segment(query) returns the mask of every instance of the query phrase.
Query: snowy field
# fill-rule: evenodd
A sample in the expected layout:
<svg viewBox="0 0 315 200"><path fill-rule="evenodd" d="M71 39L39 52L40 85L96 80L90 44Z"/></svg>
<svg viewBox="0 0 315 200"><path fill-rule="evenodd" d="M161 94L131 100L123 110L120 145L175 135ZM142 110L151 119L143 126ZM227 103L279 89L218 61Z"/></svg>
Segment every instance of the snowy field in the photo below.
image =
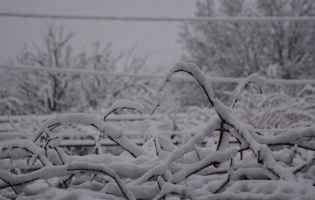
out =
<svg viewBox="0 0 315 200"><path fill-rule="evenodd" d="M283 92L275 92L263 93L266 80L257 74L253 74L241 82L231 95L228 107L219 101L205 77L195 64L177 63L165 78L159 89L160 94L175 72L184 72L190 74L197 81L207 97L210 108L190 107L184 112L179 112L175 109L163 114L153 113L162 103L161 98L157 98L157 103L151 113L147 112L143 105L135 101L119 100L100 115L79 113L48 116L0 116L0 199L158 199L311 199L315 199L315 154L315 125L315 88L306 85L293 96ZM117 115L112 112L119 109L133 110L131 114ZM1 104L10 104L16 100L7 98Z"/></svg>

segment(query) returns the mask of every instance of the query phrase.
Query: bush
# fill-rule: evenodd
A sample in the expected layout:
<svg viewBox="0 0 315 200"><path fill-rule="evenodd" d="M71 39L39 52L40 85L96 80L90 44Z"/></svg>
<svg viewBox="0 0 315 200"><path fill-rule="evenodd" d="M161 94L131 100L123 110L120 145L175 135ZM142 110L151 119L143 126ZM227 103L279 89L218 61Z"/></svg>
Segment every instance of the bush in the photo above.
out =
<svg viewBox="0 0 315 200"><path fill-rule="evenodd" d="M215 98L211 87L196 65L185 63L177 63L167 76L159 90L160 92L174 73L181 71L191 74L198 82L206 94L209 101L216 113L204 126L193 135L185 135L178 146L174 145L169 138L161 134L157 128L153 126L144 133L145 144L141 147L131 142L124 134L122 129L106 122L106 117L115 110L123 108L132 109L143 113L143 106L137 102L125 100L119 101L105 111L103 120L89 114L65 114L53 117L42 124L39 129L35 132L32 140L12 140L1 145L0 153L1 163L0 176L0 193L4 198L31 199L37 198L46 199L92 198L99 199L161 199L173 196L189 199L314 199L315 193L313 189L315 170L313 165L315 158L313 153L314 147L315 125L297 131L291 130L276 136L264 136L256 133L251 125L246 124L239 120L235 113L234 108L244 89L250 84L255 83L261 92L264 81L258 74L254 74L245 79L238 87L232 98L232 103L229 108ZM125 150L120 156L102 153L99 142L95 143L99 153L83 156L69 156L58 146L61 139L53 130L59 126L66 126L70 124L79 124L93 127L100 131L100 137L107 137ZM211 140L203 148L201 144L216 131L220 132L218 143L214 144ZM232 135L240 144L236 147L229 144L229 139ZM42 149L37 144L40 137L45 137L45 144ZM160 105L160 99L152 112Z"/></svg>

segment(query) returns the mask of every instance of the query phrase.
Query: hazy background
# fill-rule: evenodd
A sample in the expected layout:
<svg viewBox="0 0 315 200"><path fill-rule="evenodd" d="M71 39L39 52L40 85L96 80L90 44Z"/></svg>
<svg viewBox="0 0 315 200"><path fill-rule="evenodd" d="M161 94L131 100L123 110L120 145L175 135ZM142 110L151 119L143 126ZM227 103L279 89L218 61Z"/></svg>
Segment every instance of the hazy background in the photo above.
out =
<svg viewBox="0 0 315 200"><path fill-rule="evenodd" d="M90 48L90 44L98 40L102 45L113 41L113 52L127 51L134 45L136 45L136 54L140 56L149 55L146 64L153 67L168 65L179 60L182 54L181 45L177 42L180 22L148 22L126 21L86 20L44 19L5 17L0 17L0 64L6 64L10 58L14 57L24 43L27 43L29 48L32 48L32 43L42 46L41 31L46 30L46 24L63 25L66 31L72 31L76 34L70 42L77 52ZM153 1L136 0L132 1L124 0L107 0L109 1L97 0L90 1L82 0L69 0L65 1L61 0L53 1L29 0L30 1L0 0L0 12L15 13L21 13L65 15L110 16L123 16L130 17L134 16L151 17L194 17L195 6L196 2L191 0L172 0L171 2L167 0Z"/></svg>
<svg viewBox="0 0 315 200"><path fill-rule="evenodd" d="M6 17L0 16L0 64L20 66L79 69L89 71L99 71L116 73L147 74L164 75L173 64L181 60L196 64L207 76L224 77L229 81L231 77L244 78L256 72L267 79L315 79L315 20L307 21L283 21L276 19L269 21L217 21L213 22L205 21L168 22L164 21L124 21L60 19ZM17 70L0 69L0 100L4 99L0 107L0 114L47 114L69 112L101 112L119 99L129 99L141 102L148 109L152 109L156 102L160 79L152 78L140 78L117 76L88 76L76 73L69 74L29 70L25 72ZM246 18L315 16L315 0L232 0L204 0L194 1L180 0L142 1L138 0L128 1L123 0L65 1L12 1L0 1L0 13L8 13L91 16L179 18L211 17L215 18L226 17L242 17ZM189 106L209 107L210 105L201 87L191 82L174 82L165 89L162 104L167 105L164 110L179 107L184 113ZM236 83L227 81L211 83L216 97L228 105ZM275 84L267 87L266 92L283 92L294 97L304 88L304 84L286 85ZM14 102L21 106L13 106Z"/></svg>

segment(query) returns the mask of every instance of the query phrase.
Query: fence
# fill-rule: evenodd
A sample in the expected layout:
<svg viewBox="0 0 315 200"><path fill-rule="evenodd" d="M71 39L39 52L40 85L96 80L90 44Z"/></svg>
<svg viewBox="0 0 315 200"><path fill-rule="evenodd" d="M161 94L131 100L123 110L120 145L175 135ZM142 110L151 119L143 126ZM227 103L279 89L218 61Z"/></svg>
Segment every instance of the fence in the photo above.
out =
<svg viewBox="0 0 315 200"><path fill-rule="evenodd" d="M150 126L155 125L161 130L161 134L166 135L172 139L173 143L180 143L182 136L188 133L192 135L198 132L198 127L205 123L208 119L202 120L195 116L190 116L187 114L182 113L180 114L176 114L176 118L170 116L170 114L165 116L161 114L150 116L152 115L144 115L142 116L131 114L118 115L112 114L105 120L124 129L124 136L125 136L138 145L142 145L144 141L143 137L145 132ZM40 125L42 123L53 116L50 115L44 115L40 116L0 116L0 141L15 138L28 138L32 137L33 133ZM99 133L91 127L72 126L62 128L58 132L63 138L59 146L61 147L78 146L85 146L94 147L99 137ZM291 129L255 129L256 132L267 134L272 134L275 132L283 132ZM117 146L114 142L104 137L99 143L103 146ZM213 135L212 141L215 137L214 143L217 142L219 131L216 131ZM171 130L175 123L179 130ZM231 139L232 144L237 140ZM98 117L102 119L102 116Z"/></svg>
<svg viewBox="0 0 315 200"><path fill-rule="evenodd" d="M310 16L296 17L298 16L276 17L209 17L187 18L176 18L154 17L127 17L105 16L89 16L67 15L26 14L11 13L0 13L0 17L11 17L34 18L49 18L56 19L79 20L101 20L136 21L156 21L173 22L196 21L219 22L247 22L252 21L259 22L282 21L315 21L315 17ZM97 71L92 71L73 69L63 69L47 67L18 66L0 65L0 69L31 71L43 71L53 73L60 73L81 74L107 76L118 76L140 78L147 78L164 79L163 75L134 74ZM112 122L124 122L132 120L140 122L147 121L147 125L143 126L143 130L125 131L125 135L133 140L138 144L142 144L142 138L137 136L143 135L144 129L149 125L156 124L163 116L145 116L141 117L132 115L116 116L112 115L107 119ZM12 116L11 119L6 116L0 116L0 128L10 127L8 130L0 130L0 139L12 137L29 137L31 133L19 133L14 127L18 126L20 121L33 117L19 116ZM288 85L309 84L315 84L315 80L293 80L271 79L266 80L266 84L284 84ZM95 140L77 140L69 141L65 140L61 142L61 146L95 146ZM228 78L208 77L207 80L211 83L239 83L243 78ZM88 137L95 138L98 134L95 132L93 133L76 130L76 132L69 133L62 133L63 137ZM163 133L171 136L178 135L182 135L186 133L194 134L194 131L181 131L163 130ZM257 132L264 132L285 131L289 129L256 129ZM174 76L171 80L192 81L194 80L189 77ZM106 146L115 144L109 140L102 140L100 144ZM36 118L41 119L37 122L39 123L45 120L50 116L37 116Z"/></svg>

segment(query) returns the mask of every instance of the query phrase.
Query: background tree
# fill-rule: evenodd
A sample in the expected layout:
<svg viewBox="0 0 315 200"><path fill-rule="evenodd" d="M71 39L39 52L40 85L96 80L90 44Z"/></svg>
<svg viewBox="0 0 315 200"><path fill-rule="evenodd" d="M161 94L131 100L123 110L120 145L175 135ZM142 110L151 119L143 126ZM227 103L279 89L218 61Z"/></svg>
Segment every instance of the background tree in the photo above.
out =
<svg viewBox="0 0 315 200"><path fill-rule="evenodd" d="M262 75L272 78L282 78L286 79L295 78L315 78L315 73L313 65L315 58L314 52L315 48L315 22L275 22L190 22L183 25L180 34L181 41L187 51L184 57L186 61L194 62L204 70L222 76L245 77L252 73L258 72ZM198 1L196 15L199 17L215 16L219 17L226 16L302 16L315 16L315 0L236 0L231 1L227 0L218 1L214 0L203 0Z"/></svg>
<svg viewBox="0 0 315 200"><path fill-rule="evenodd" d="M79 78L79 75L70 75L62 73L51 73L36 71L24 72L18 81L20 90L17 95L22 99L27 111L37 115L38 113L45 114L52 112L57 112L68 108L70 101L66 101L67 94L72 87L70 83L73 80ZM16 57L12 64L17 65L58 68L74 68L75 61L72 54L73 50L69 44L70 39L75 35L71 32L65 35L63 27L55 27L51 25L47 27L47 32L42 32L42 36L44 44L42 49L35 44L36 52L31 52L25 44L20 53Z"/></svg>
<svg viewBox="0 0 315 200"><path fill-rule="evenodd" d="M132 77L106 76L85 76L80 83L81 89L83 89L87 105L86 108L92 107L96 108L99 107L106 108L118 99L132 99L143 103L148 109L153 105L152 98L156 91L156 84L148 79L140 79ZM145 68L146 55L144 58L140 58L133 56L136 46L133 47L130 51L121 53L117 56L112 56L111 43L107 44L102 50L99 42L95 42L92 46L92 56L85 52L79 54L78 57L79 63L81 64L80 68L92 70L112 72L135 73L147 73L153 69Z"/></svg>
<svg viewBox="0 0 315 200"><path fill-rule="evenodd" d="M124 77L110 77L86 75L75 74L55 73L36 71L30 72L15 72L11 74L18 83L17 89L13 95L22 100L26 113L41 114L48 114L52 112L71 111L75 112L82 111L92 107L95 110L109 105L119 98L136 99L148 106L147 96L151 94L154 89L154 85L147 80ZM140 72L144 73L145 69L144 66L146 57L138 58L133 56L134 47L128 52L123 52L118 55L113 55L111 48L111 43L107 44L102 50L100 43L96 42L92 45L92 53L84 51L75 55L70 43L71 38L75 35L71 32L66 34L62 26L58 27L51 25L47 27L47 31L42 33L42 36L44 44L42 48L35 45L36 52L32 51L25 45L20 52L12 62L13 65L21 65L41 67L62 68L93 70L116 72ZM146 91L146 96L141 94Z"/></svg>

